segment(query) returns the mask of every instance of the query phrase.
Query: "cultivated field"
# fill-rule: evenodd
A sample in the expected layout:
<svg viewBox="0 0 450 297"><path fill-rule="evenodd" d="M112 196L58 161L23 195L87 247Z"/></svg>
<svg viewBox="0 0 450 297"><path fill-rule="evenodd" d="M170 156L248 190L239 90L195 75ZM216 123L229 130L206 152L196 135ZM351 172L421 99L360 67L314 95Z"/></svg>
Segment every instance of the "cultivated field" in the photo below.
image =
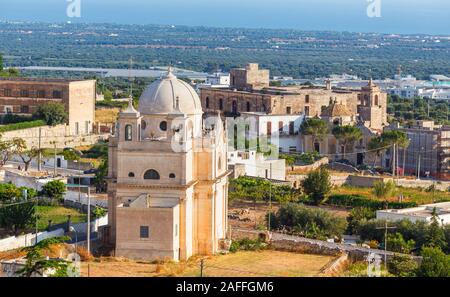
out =
<svg viewBox="0 0 450 297"><path fill-rule="evenodd" d="M220 255L209 257L204 260L204 266L203 275L215 277L224 276L247 276L251 277L278 276L284 276L288 277L299 276L312 276L319 275L322 268L335 258L330 256L312 255L269 250L261 251L242 251L225 255ZM186 262L175 263L173 262L159 263L154 263L134 261L120 258L101 258L96 261L86 262L82 262L82 275L87 277L89 269L89 277L106 277L110 276L119 277L171 276L190 276L194 277L200 275L200 258L195 257Z"/></svg>

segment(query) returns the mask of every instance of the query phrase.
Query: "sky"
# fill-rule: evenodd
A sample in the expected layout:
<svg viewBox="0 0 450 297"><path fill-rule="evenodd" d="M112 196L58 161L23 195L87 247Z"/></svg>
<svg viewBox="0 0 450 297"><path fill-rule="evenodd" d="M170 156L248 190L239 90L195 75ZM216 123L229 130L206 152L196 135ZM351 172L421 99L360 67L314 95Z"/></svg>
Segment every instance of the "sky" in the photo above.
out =
<svg viewBox="0 0 450 297"><path fill-rule="evenodd" d="M450 35L450 0L0 0L0 20L16 21L73 22L95 23L148 24L183 25L224 27L273 28L288 28L304 30L324 30L362 32L371 32L409 34L420 33ZM80 1L80 17L69 17L66 12L67 8L71 1ZM368 16L367 10L370 5L371 9L373 18Z"/></svg>

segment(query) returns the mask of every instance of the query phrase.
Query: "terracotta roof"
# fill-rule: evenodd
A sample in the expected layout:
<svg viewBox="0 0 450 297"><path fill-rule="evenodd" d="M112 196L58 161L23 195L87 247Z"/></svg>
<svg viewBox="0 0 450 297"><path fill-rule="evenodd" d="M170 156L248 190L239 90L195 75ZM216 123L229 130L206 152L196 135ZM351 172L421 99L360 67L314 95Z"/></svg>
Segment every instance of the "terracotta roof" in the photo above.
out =
<svg viewBox="0 0 450 297"><path fill-rule="evenodd" d="M321 116L324 117L336 117L347 116L351 116L355 115L344 105L335 102L331 104L326 108L322 111Z"/></svg>

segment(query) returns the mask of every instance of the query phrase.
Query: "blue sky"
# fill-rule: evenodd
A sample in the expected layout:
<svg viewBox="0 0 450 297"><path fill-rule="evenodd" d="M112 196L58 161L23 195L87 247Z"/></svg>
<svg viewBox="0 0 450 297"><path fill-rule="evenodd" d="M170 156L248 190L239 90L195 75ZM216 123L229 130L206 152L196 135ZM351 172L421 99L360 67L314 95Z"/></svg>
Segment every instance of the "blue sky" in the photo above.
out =
<svg viewBox="0 0 450 297"><path fill-rule="evenodd" d="M0 20L19 20L57 22L63 21L82 22L107 22L133 24L158 24L199 25L224 27L281 28L290 28L308 30L328 30L366 32L409 33L450 34L450 0L371 0L381 2L381 18L369 18L366 13L366 8L370 3L366 0L209 0L81 0L81 18L69 18L66 14L67 0L0 0Z"/></svg>

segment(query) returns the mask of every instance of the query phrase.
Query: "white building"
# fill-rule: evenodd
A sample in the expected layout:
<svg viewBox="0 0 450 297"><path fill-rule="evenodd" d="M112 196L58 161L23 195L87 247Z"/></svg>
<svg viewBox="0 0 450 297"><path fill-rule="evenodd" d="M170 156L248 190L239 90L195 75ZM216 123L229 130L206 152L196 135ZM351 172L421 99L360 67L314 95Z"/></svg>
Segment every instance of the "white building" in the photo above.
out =
<svg viewBox="0 0 450 297"><path fill-rule="evenodd" d="M378 210L376 213L376 218L382 220L394 221L398 221L406 219L413 222L422 221L430 223L432 218L433 212L435 210L438 216L439 223L443 225L450 224L450 202L442 202L444 203L439 203L424 205L417 207L404 209L400 209Z"/></svg>
<svg viewBox="0 0 450 297"><path fill-rule="evenodd" d="M198 92L200 88L229 88L230 84L230 73L225 73L217 72L210 75L208 75L204 83L198 84L197 83L196 89Z"/></svg>
<svg viewBox="0 0 450 297"><path fill-rule="evenodd" d="M241 112L241 118L248 122L253 119L256 127L256 132L259 138L267 137L272 145L278 146L280 152L298 152L303 151L302 141L300 135L300 128L305 118L304 114L271 115L260 112Z"/></svg>
<svg viewBox="0 0 450 297"><path fill-rule="evenodd" d="M246 152L242 151L228 151L228 160L229 168L234 170L234 177L236 177L244 175L254 177L266 178L276 180L280 180L284 181L286 177L285 172L285 159L269 159L265 157L263 153L259 153L255 151L250 151Z"/></svg>
<svg viewBox="0 0 450 297"><path fill-rule="evenodd" d="M424 89L426 88L422 89L418 89L417 94L422 98L427 98L439 100L449 100L450 98L450 88L434 88L428 89L430 88Z"/></svg>

